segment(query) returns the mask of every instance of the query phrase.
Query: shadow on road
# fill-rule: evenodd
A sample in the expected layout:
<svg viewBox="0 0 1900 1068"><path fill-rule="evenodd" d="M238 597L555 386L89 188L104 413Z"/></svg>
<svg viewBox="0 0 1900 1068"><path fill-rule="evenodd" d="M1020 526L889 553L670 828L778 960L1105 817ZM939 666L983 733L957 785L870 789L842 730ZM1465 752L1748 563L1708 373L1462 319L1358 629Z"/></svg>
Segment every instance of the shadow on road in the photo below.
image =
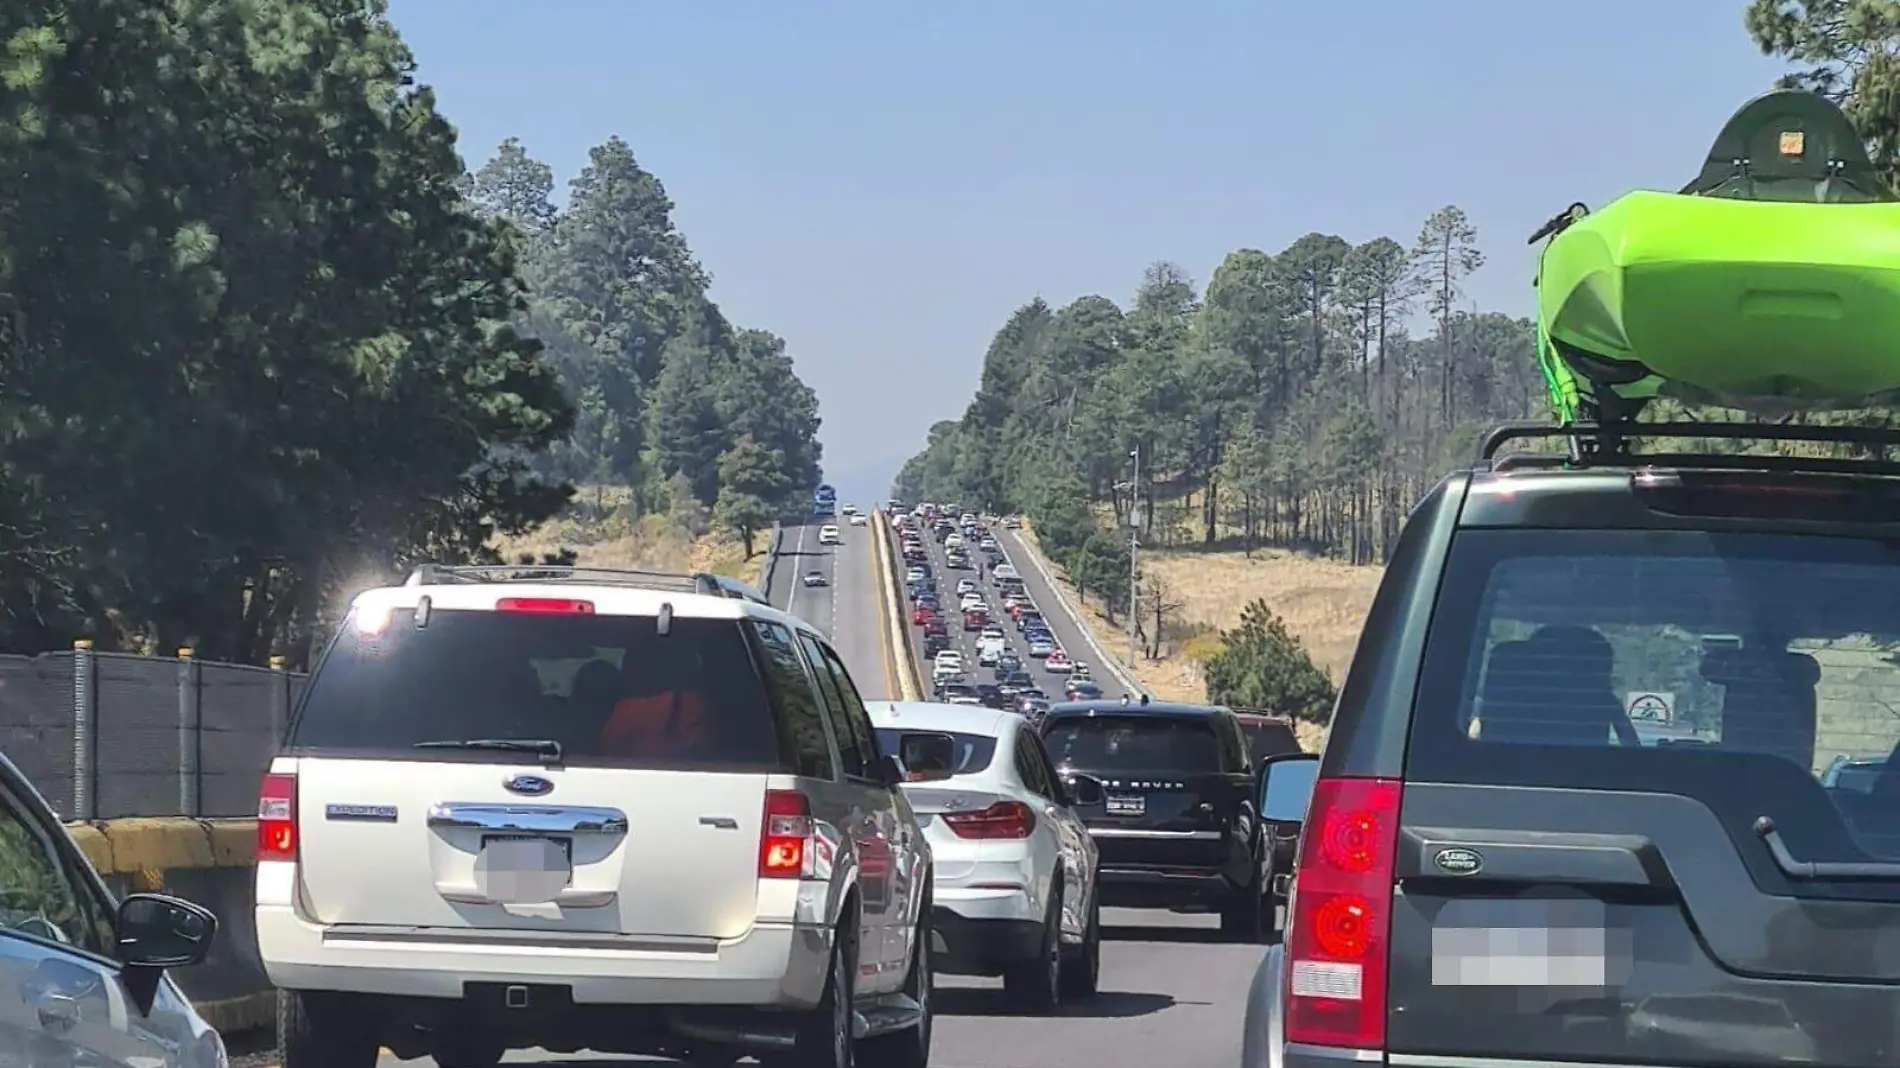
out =
<svg viewBox="0 0 1900 1068"><path fill-rule="evenodd" d="M1124 1019L1153 1015L1174 1006L1177 1000L1168 994L1102 991L1092 998L1062 1003L1053 1015L1057 1018L1080 1019ZM1002 990L990 988L940 988L935 991L935 1008L940 1015L974 1017L1029 1016L1011 1004Z"/></svg>
<svg viewBox="0 0 1900 1068"><path fill-rule="evenodd" d="M1102 928L1103 940L1115 942L1166 942L1186 944L1223 944L1230 941L1216 928L1160 925L1112 925L1104 924Z"/></svg>

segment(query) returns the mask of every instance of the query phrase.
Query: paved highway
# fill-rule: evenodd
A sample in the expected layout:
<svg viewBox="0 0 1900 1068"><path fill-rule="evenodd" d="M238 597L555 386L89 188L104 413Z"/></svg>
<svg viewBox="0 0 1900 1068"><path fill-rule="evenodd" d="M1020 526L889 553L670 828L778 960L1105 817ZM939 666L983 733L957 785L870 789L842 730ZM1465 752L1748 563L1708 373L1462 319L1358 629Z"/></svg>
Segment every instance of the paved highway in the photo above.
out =
<svg viewBox="0 0 1900 1068"><path fill-rule="evenodd" d="M1061 646L1072 659L1089 663L1093 680L1107 699L1117 699L1125 692L1063 607L1059 596L1029 557L1029 551L1015 535L999 527L991 528L1008 562L1017 568L1027 590ZM1001 592L991 575L977 571L956 571L948 569L943 546L927 531L923 539L939 589L940 599L948 606L955 606L957 580L968 577L977 581L992 611L1001 612ZM967 664L975 665L977 634L961 631L961 619L954 612L947 618L953 646L961 651ZM1053 701L1061 701L1066 676L1043 672L1039 662L1024 658L1031 675ZM929 661L922 656L922 630L906 622L906 628L925 678L922 682L928 690ZM1021 657L1026 651L1009 620L1002 620L1012 648ZM973 682L989 682L989 669L975 669L968 673ZM980 563L981 554L972 552L973 561Z"/></svg>
<svg viewBox="0 0 1900 1068"><path fill-rule="evenodd" d="M1016 1016L1002 999L1000 981L949 977L940 980L932 1067L943 1068L1231 1068L1238 1063L1244 1000L1262 948L1221 943L1213 918L1113 908L1104 912L1105 938L1101 992L1095 999L1065 1006L1053 1017ZM827 632L868 700L895 698L883 661L871 539L875 527L840 524L845 544L834 548L817 544L819 522L785 529L769 598ZM1096 659L1013 538L1002 542L1066 650L1082 660ZM527 1052L511 1054L508 1062L574 1066L610 1063L657 1063ZM947 594L962 573L946 571L935 539L925 539ZM826 587L804 587L801 576L816 567L828 577ZM1110 696L1120 695L1112 676L1098 665L1094 676ZM432 1065L430 1060L404 1062L385 1055L382 1067ZM1059 696L1059 678L1037 674ZM985 594L1000 605L994 586L986 586ZM914 642L917 628L905 625Z"/></svg>

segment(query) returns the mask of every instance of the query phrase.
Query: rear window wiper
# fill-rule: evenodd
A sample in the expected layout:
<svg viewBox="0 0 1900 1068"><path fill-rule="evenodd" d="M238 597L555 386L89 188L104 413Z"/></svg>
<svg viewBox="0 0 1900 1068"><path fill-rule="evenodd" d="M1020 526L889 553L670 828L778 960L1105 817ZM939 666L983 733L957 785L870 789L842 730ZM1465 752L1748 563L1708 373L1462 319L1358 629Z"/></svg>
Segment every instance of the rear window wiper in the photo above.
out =
<svg viewBox="0 0 1900 1068"><path fill-rule="evenodd" d="M1900 881L1900 862L1829 862L1801 861L1794 858L1781 837L1773 819L1763 814L1755 819L1752 830L1765 843L1777 867L1786 877L1799 880Z"/></svg>
<svg viewBox="0 0 1900 1068"><path fill-rule="evenodd" d="M558 741L547 739L480 738L476 739L457 739L427 740L414 743L414 748L425 749L456 749L530 753L540 756L545 764L561 763L563 756L563 747Z"/></svg>

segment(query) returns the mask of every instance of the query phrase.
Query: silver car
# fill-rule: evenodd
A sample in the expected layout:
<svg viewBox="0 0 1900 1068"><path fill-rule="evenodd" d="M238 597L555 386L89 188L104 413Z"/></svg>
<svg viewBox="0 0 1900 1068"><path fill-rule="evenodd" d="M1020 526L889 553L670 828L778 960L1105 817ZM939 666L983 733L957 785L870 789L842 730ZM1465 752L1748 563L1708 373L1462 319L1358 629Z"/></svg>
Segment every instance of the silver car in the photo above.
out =
<svg viewBox="0 0 1900 1068"><path fill-rule="evenodd" d="M0 1064L144 1066L151 1068L223 1068L228 1062L220 1037L197 1013L165 972L205 960L219 924L214 914L194 903L160 894L136 893L117 901L46 803L10 761L0 756Z"/></svg>

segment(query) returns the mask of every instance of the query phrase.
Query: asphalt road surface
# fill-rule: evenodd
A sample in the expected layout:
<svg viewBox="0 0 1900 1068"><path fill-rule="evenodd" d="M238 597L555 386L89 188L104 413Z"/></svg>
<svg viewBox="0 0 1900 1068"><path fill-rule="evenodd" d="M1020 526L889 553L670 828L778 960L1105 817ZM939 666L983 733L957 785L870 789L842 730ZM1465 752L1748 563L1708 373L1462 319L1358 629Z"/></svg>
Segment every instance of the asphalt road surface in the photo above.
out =
<svg viewBox="0 0 1900 1068"><path fill-rule="evenodd" d="M1112 672L1106 669L1063 607L1058 595L1028 556L1028 550L1013 534L998 527L992 529L1007 562L1017 568L1026 589L1055 636L1058 645L1074 660L1090 664L1091 678L1106 699L1118 699L1125 693ZM992 612L1001 614L1001 592L992 575L981 568L982 553L972 550L973 571L949 570L943 546L926 530L922 539L937 583L940 602L948 608L957 604L957 581L967 578L976 581ZM1012 651L1023 658L1027 670L1052 701L1062 701L1067 675L1045 672L1040 661L1030 659L1013 622L1004 615L1000 620ZM962 652L970 682L990 682L991 670L975 667L977 633L961 630L961 616L952 610L946 617L953 647ZM922 629L907 622L907 632L914 647L926 691L930 689L930 661L922 655Z"/></svg>
<svg viewBox="0 0 1900 1068"><path fill-rule="evenodd" d="M1239 1061L1244 1000L1263 947L1221 943L1214 919L1144 911L1105 909L1101 991L1094 999L1065 1006L1052 1017L1018 1016L1002 998L1000 981L945 976L939 981L932 1067L943 1068L1233 1068ZM507 1061L548 1065L665 1064L654 1060L516 1052ZM386 1056L380 1065L431 1066L431 1060L402 1061Z"/></svg>
<svg viewBox="0 0 1900 1068"><path fill-rule="evenodd" d="M932 1066L942 1068L1231 1068L1238 1063L1245 998L1262 947L1221 943L1214 918L1137 910L1106 909L1101 994L1087 1001L1069 1004L1050 1017L1021 1016L1004 1000L1000 981L954 977L940 979ZM871 539L875 527L839 523L844 544L832 548L818 544L819 521L784 530L780 559L767 594L775 605L789 610L828 633L867 699L893 699L883 661ZM1034 567L1024 559L1017 566L1063 647L1082 660L1092 656ZM512 1053L507 1062L547 1065L663 1064L653 1060L547 1054L533 1051ZM947 571L935 538L926 538L941 585L947 595L966 572ZM1111 675L1098 667L1094 676L1109 696L1119 696ZM824 586L805 587L802 576L815 568L827 578ZM1061 679L1032 668L1054 695L1060 696ZM432 1060L400 1061L386 1055L380 1065L430 1066ZM993 584L983 588L993 606L1001 603ZM1004 540L1005 551L1014 559L1023 550ZM963 646L974 662L972 641ZM914 642L918 629L905 624Z"/></svg>

